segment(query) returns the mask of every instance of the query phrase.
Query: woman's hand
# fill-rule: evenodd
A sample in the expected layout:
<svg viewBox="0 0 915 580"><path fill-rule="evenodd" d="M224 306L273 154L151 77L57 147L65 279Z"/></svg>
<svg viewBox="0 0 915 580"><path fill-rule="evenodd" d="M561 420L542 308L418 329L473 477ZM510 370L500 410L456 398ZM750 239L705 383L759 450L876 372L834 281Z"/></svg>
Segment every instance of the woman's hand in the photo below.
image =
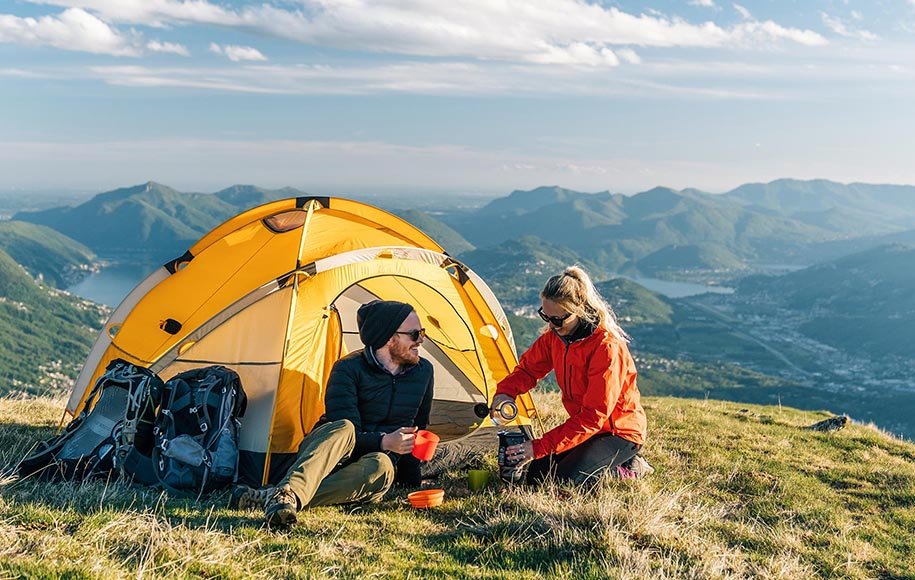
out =
<svg viewBox="0 0 915 580"><path fill-rule="evenodd" d="M393 432L383 435L381 442L381 449L384 451L390 451L402 455L412 452L414 446L417 427L403 427Z"/></svg>
<svg viewBox="0 0 915 580"><path fill-rule="evenodd" d="M526 441L520 444L507 447L505 456L507 460L518 465L526 464L534 459L533 446L533 441Z"/></svg>
<svg viewBox="0 0 915 580"><path fill-rule="evenodd" d="M490 417L494 419L501 419L501 417L496 418L496 414L499 408L503 403L508 402L515 403L515 399L509 395L503 394L498 394L494 396L492 403L490 407Z"/></svg>

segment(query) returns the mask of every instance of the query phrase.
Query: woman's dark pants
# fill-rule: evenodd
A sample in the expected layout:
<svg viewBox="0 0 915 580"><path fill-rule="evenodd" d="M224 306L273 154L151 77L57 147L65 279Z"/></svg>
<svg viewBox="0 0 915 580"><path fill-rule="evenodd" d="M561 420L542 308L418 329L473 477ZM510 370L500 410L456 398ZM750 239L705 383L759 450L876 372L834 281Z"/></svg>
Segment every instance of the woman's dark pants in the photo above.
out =
<svg viewBox="0 0 915 580"><path fill-rule="evenodd" d="M557 482L580 484L596 481L604 473L628 461L638 453L642 446L607 432L594 436L570 450L557 454L552 454L533 461L528 468L527 479L528 484L539 484L552 475Z"/></svg>

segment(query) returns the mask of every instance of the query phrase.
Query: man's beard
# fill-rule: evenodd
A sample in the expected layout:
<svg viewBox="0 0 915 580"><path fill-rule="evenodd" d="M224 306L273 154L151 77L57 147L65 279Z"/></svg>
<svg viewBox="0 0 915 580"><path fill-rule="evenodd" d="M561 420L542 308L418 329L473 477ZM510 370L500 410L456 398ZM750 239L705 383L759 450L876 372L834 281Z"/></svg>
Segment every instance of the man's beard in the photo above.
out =
<svg viewBox="0 0 915 580"><path fill-rule="evenodd" d="M393 362L403 366L408 365L414 365L418 363L420 357L411 350L412 344L403 345L396 341L390 348L390 354Z"/></svg>

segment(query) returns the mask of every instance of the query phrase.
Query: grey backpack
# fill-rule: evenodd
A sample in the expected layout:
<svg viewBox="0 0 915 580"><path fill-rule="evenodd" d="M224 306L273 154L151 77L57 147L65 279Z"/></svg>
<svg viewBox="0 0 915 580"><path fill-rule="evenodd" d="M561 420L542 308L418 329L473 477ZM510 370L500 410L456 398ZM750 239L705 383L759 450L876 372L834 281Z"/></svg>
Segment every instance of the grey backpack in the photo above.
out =
<svg viewBox="0 0 915 580"><path fill-rule="evenodd" d="M17 468L20 477L34 476L44 480L59 481L78 481L96 478L115 478L119 476L128 455L149 454L153 445L153 424L157 402L163 384L160 378L147 369L121 359L113 359L88 395L81 413L57 436L39 445L35 451L21 460Z"/></svg>
<svg viewBox="0 0 915 580"><path fill-rule="evenodd" d="M235 481L238 461L238 438L239 420L245 413L247 399L237 373L223 366L211 366L184 372L167 381L163 387L160 406L154 428L155 443L152 452L152 467L159 484L171 492L186 495L212 492Z"/></svg>

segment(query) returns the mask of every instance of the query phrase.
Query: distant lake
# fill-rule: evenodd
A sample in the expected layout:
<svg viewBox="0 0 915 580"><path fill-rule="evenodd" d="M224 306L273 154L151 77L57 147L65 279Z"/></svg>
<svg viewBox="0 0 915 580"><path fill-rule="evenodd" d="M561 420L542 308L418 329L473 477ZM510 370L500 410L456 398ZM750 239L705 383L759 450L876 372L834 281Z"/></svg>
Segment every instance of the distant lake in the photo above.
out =
<svg viewBox="0 0 915 580"><path fill-rule="evenodd" d="M141 264L113 264L92 275L67 289L70 293L114 308L147 276L156 269L157 265Z"/></svg>
<svg viewBox="0 0 915 580"><path fill-rule="evenodd" d="M650 278L634 277L630 279L639 284L652 291L670 298L679 298L707 293L730 294L734 292L733 288L718 286L708 286L699 284L684 282L679 282Z"/></svg>

